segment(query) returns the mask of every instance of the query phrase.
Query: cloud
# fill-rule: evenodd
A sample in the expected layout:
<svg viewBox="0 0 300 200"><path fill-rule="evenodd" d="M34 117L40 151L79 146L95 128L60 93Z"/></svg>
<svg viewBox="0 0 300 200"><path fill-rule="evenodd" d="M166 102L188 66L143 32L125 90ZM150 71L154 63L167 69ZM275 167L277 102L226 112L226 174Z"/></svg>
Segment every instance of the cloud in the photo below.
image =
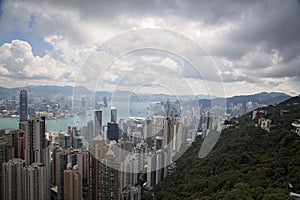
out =
<svg viewBox="0 0 300 200"><path fill-rule="evenodd" d="M135 67L149 63L160 64L178 72L186 79L194 83L197 79L201 81L201 74L205 74L206 81L213 81L220 75L225 84L238 84L235 88L238 94L239 90L239 84L255 88L272 89L272 84L280 85L280 78L286 82L281 85L291 84L290 91L295 91L300 80L299 67L300 43L300 26L298 20L300 16L300 6L299 1L245 1L225 0L199 1L195 0L183 1L178 0L172 1L141 1L135 0L121 1L103 1L89 0L84 2L80 1L22 1L15 0L2 2L1 6L3 11L0 22L1 59L0 72L3 77L17 78L24 77L34 79L42 78L52 80L66 79L75 75L72 70L81 68L83 72L82 76L77 78L78 83L86 83L86 79L96 81L103 66L93 69L84 67L93 63L82 64L97 48L99 52L107 40L121 33L142 28L149 28L168 29L185 35L199 44L208 55L205 62L189 63L179 57L194 54L188 57L195 61L199 55L203 56L203 52L196 52L195 48L172 42L172 38L156 34L151 35L152 40L142 41L140 36L130 37L122 41L116 39L115 43L119 45L119 49L115 49L113 53L119 53L128 46L139 46L139 43L145 44L160 45L168 44L168 48L181 53L181 55L166 55L162 52L151 53L146 51L131 58L119 59L116 64L110 67L114 68L105 78L108 84L114 83L121 77L132 71ZM45 56L41 57L32 54L31 40L36 37L42 38L45 44L50 45L52 48L45 51ZM8 34L20 33L15 36L31 35L26 39L28 44L14 44L17 49L13 50L4 45L14 43L11 41L7 42ZM207 63L210 58L216 66L216 70L212 70ZM263 86L260 83L270 79L274 79ZM201 66L200 72L191 65ZM282 86L278 90L288 89L290 87ZM44 68L45 63L54 67ZM104 56L100 59L112 59ZM51 69L59 73L50 73ZM95 63L101 58L95 58ZM33 66L38 68L33 71Z"/></svg>
<svg viewBox="0 0 300 200"><path fill-rule="evenodd" d="M53 48L54 49L50 52L47 53L51 55L51 56L67 64L74 65L80 65L84 58L85 58L97 48L95 45L89 46L80 46L72 44L70 42L65 36L59 35L52 35L50 36L46 36L44 39L46 43L50 44Z"/></svg>
<svg viewBox="0 0 300 200"><path fill-rule="evenodd" d="M10 43L3 44L0 48L0 75L19 82L19 83L25 79L34 79L38 80L42 79L59 83L60 82L70 82L74 80L75 72L73 68L63 63L61 63L46 55L44 57L34 56L32 52L32 48L28 42L19 40L14 40Z"/></svg>
<svg viewBox="0 0 300 200"><path fill-rule="evenodd" d="M171 69L175 69L176 71L179 70L180 66L178 66L178 63L172 59L168 57L167 57L160 61L160 64L171 68Z"/></svg>

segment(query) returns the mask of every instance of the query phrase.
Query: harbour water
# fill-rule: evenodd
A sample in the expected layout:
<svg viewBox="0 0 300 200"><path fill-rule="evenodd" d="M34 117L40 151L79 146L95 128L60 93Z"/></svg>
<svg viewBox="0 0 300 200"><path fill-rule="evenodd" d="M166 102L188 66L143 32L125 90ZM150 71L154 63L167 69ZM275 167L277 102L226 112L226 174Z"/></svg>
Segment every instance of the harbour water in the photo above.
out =
<svg viewBox="0 0 300 200"><path fill-rule="evenodd" d="M110 105L106 108L102 108L103 114L103 125L110 121L110 107L113 106L117 108L117 120L122 119L126 120L130 117L149 117L149 111L148 106L155 102L135 102L131 103L125 102L114 102L114 104ZM92 111L86 115L66 118L62 118L56 119L46 120L46 132L58 132L62 131L66 132L68 126L76 126L81 127L85 125L88 120L93 120L93 115ZM7 133L8 131L18 129L19 119L18 117L14 118L0 118L0 129L5 129Z"/></svg>

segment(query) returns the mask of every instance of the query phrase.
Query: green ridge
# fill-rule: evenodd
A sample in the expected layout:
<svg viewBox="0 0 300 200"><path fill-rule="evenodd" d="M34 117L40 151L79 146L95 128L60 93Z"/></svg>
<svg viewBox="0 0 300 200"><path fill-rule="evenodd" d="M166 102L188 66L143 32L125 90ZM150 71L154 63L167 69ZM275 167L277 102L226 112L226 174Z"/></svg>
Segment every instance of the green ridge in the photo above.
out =
<svg viewBox="0 0 300 200"><path fill-rule="evenodd" d="M255 127L255 121L251 120L250 113L239 118L240 123L224 130L221 135L215 147L205 158L201 159L197 158L200 147L203 139L199 136L191 147L176 161L177 165L177 171L168 177L154 188L152 192L143 191L143 199L233 199L261 199L265 200L284 199L296 199L289 196L288 181L292 184L297 193L300 193L300 137L290 131L292 127L291 124L295 119L300 119L300 97L294 97L276 106L270 106L264 109L268 111L267 118L272 119L272 126L270 132L265 131L258 127ZM289 110L284 116L280 116L280 110Z"/></svg>

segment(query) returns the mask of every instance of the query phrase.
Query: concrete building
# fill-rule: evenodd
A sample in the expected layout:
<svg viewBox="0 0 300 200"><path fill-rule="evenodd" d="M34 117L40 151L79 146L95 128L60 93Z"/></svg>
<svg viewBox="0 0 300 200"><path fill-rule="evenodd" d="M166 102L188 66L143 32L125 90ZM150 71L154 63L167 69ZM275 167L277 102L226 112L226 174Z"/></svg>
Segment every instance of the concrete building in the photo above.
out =
<svg viewBox="0 0 300 200"><path fill-rule="evenodd" d="M65 148L66 147L65 138L65 133L61 132L58 134L58 144L61 148Z"/></svg>
<svg viewBox="0 0 300 200"><path fill-rule="evenodd" d="M121 163L122 179L122 189L124 189L131 186L135 186L137 184L138 178L138 161L135 155L128 155L124 161L124 162Z"/></svg>
<svg viewBox="0 0 300 200"><path fill-rule="evenodd" d="M267 111L263 110L254 110L252 113L252 120L258 120L264 118L265 118L266 114L267 116Z"/></svg>
<svg viewBox="0 0 300 200"><path fill-rule="evenodd" d="M89 181L89 162L90 156L88 151L82 151L79 157L78 159L77 157L77 164L81 170L79 171L82 171L82 184L84 187L88 187Z"/></svg>
<svg viewBox="0 0 300 200"><path fill-rule="evenodd" d="M50 179L47 167L42 163L32 163L32 164L23 168L24 178L24 194L23 199L28 200L50 200Z"/></svg>
<svg viewBox="0 0 300 200"><path fill-rule="evenodd" d="M163 136L163 130L165 117L163 116L158 115L154 115L153 117L152 115L152 135L155 136L153 135L159 136Z"/></svg>
<svg viewBox="0 0 300 200"><path fill-rule="evenodd" d="M11 143L4 141L0 141L0 199L2 196L2 183L3 185L1 176L2 174L2 166L1 168L2 163L9 161L9 160L14 158L14 149L11 145Z"/></svg>
<svg viewBox="0 0 300 200"><path fill-rule="evenodd" d="M170 164L169 161L169 153L165 151L161 150L160 150L147 156L147 187L148 189L152 189L156 184L160 183L163 179L167 177L168 173L168 171L167 169Z"/></svg>
<svg viewBox="0 0 300 200"><path fill-rule="evenodd" d="M134 154L133 154L137 160L138 162L138 170L140 171L144 171L146 169L145 166L146 161L147 157L147 145L143 144L138 144L138 146L134 148Z"/></svg>
<svg viewBox="0 0 300 200"><path fill-rule="evenodd" d="M100 171L100 160L104 158L107 151L107 147L105 142L102 136L100 135L99 135L94 138L92 142L89 146L89 153L90 151L89 158L89 182L88 180L89 188L89 198L92 199L100 199L99 193L100 189L100 175L99 177Z"/></svg>
<svg viewBox="0 0 300 200"><path fill-rule="evenodd" d="M263 129L269 132L270 130L270 126L272 121L269 119L264 118L260 118L259 120L258 118L258 123L261 127Z"/></svg>
<svg viewBox="0 0 300 200"><path fill-rule="evenodd" d="M68 164L67 170L64 170L64 199L67 200L82 200L82 177L80 173L77 165L75 165L72 169L72 165L70 164Z"/></svg>
<svg viewBox="0 0 300 200"><path fill-rule="evenodd" d="M292 123L292 131L298 135L299 137L300 135L300 119L298 119L298 120Z"/></svg>
<svg viewBox="0 0 300 200"><path fill-rule="evenodd" d="M78 131L77 127L72 127L71 130L71 147L75 149L79 149L82 148L82 139L79 133L79 129Z"/></svg>
<svg viewBox="0 0 300 200"><path fill-rule="evenodd" d="M57 158L56 162L57 166L55 168L56 173L56 177L57 195L57 199L59 200L63 200L64 198L64 170L65 170L68 163L67 154L66 152L59 152Z"/></svg>
<svg viewBox="0 0 300 200"><path fill-rule="evenodd" d="M120 199L121 195L121 180L120 165L119 161L117 161L116 157L111 149L108 149L107 153L106 153L104 158L100 160L91 155L90 162L90 166L89 199Z"/></svg>
<svg viewBox="0 0 300 200"><path fill-rule="evenodd" d="M159 150L162 149L163 145L163 138L159 136L156 136L154 142L154 144L155 150Z"/></svg>
<svg viewBox="0 0 300 200"><path fill-rule="evenodd" d="M2 199L9 200L17 200L24 199L24 186L23 179L24 179L22 170L25 164L24 160L17 158L15 158L11 160L2 164L2 188L1 186L2 193Z"/></svg>
<svg viewBox="0 0 300 200"><path fill-rule="evenodd" d="M72 167L73 166L77 165L77 170L81 177L83 176L84 170L83 160L81 152L71 149L65 149L57 148L53 151L52 156L53 156L51 168L52 176L52 184L57 186L57 200L61 200L65 199L65 194L64 171L68 169L68 165ZM81 186L82 184L82 179L81 181Z"/></svg>
<svg viewBox="0 0 300 200"><path fill-rule="evenodd" d="M89 198L92 199L96 199L94 200L100 199L99 192L100 188L99 171L100 164L100 160L99 160L92 154L90 155L89 164Z"/></svg>
<svg viewBox="0 0 300 200"><path fill-rule="evenodd" d="M156 183L156 161L157 157L156 154L149 154L147 157L147 188L152 189L153 187Z"/></svg>
<svg viewBox="0 0 300 200"><path fill-rule="evenodd" d="M182 135L183 126L181 122L181 119L180 118L176 118L176 121L174 125L174 137L173 142L174 140L173 145L173 151L179 152L181 148L183 141L184 143Z"/></svg>
<svg viewBox="0 0 300 200"><path fill-rule="evenodd" d="M167 117L164 123L164 135L163 148L167 148L172 149L173 145L174 133L174 118L170 116L168 117Z"/></svg>
<svg viewBox="0 0 300 200"><path fill-rule="evenodd" d="M87 140L89 142L93 139L94 135L94 130L93 132L94 127L93 129L94 124L93 120L91 120L87 122L87 131L85 136L85 140Z"/></svg>
<svg viewBox="0 0 300 200"><path fill-rule="evenodd" d="M152 136L152 120L150 118L146 118L148 119L145 119L144 124L143 136L144 140L148 142L148 140L149 142Z"/></svg>
<svg viewBox="0 0 300 200"><path fill-rule="evenodd" d="M46 146L45 125L45 117L33 117L28 120L25 123L25 162L26 166L27 166L35 162L44 163L46 163L46 158L45 153L46 154L45 150Z"/></svg>
<svg viewBox="0 0 300 200"><path fill-rule="evenodd" d="M13 148L13 154L10 159L15 158L20 158L24 160L24 149L25 143L24 131L22 130L11 130L9 133L9 134L4 135L4 136L3 140Z"/></svg>
<svg viewBox="0 0 300 200"><path fill-rule="evenodd" d="M99 190L100 195L100 199L120 199L121 195L121 180L120 163L116 158L114 152L110 149L109 148L105 156L105 159L102 159L100 163L99 170L100 171L99 178L100 182L99 186L100 192Z"/></svg>

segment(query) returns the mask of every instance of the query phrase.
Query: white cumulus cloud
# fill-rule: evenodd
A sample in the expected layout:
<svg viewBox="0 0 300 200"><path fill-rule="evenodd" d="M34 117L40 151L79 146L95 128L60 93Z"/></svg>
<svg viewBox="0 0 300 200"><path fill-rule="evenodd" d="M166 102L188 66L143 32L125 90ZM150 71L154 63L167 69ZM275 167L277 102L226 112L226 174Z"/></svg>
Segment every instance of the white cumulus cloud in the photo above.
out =
<svg viewBox="0 0 300 200"><path fill-rule="evenodd" d="M48 55L41 57L33 55L32 48L28 42L20 40L14 40L10 43L4 43L0 48L0 75L8 78L13 81L14 80L20 84L25 79L32 80L37 79L37 80L41 79L46 80L60 84L64 82L70 82L74 79L76 71L72 67L60 62L59 62Z"/></svg>

